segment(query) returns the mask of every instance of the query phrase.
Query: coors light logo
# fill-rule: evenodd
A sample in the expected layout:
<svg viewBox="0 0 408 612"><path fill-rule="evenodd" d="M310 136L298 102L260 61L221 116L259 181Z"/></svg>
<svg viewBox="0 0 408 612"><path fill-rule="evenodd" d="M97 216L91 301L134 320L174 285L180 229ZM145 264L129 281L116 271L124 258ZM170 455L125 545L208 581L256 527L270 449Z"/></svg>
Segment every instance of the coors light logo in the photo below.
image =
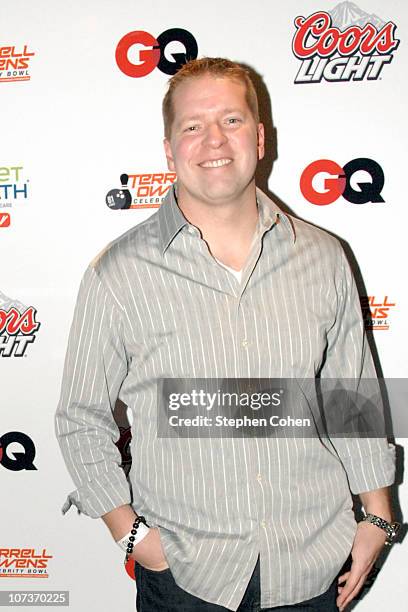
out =
<svg viewBox="0 0 408 612"><path fill-rule="evenodd" d="M390 21L386 23L375 15L366 13L357 7L354 3L346 1L339 4L329 12L318 11L308 17L298 16L294 22L296 29L292 44L293 52L302 63L294 81L296 83L319 83L323 80L331 82L373 80L378 79L385 64L391 63L393 54L400 42L395 36L396 25Z"/></svg>
<svg viewBox="0 0 408 612"><path fill-rule="evenodd" d="M36 319L37 310L32 306L28 307L20 302L9 298L4 294L0 292L0 357L22 357L26 355L27 346L35 341L37 332L41 324Z"/></svg>

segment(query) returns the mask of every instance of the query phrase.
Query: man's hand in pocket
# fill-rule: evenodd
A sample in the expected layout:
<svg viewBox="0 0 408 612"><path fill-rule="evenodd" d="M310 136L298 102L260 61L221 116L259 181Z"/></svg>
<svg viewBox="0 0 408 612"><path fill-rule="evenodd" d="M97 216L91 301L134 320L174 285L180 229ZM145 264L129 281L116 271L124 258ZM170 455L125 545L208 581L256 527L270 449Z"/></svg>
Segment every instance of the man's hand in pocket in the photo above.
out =
<svg viewBox="0 0 408 612"><path fill-rule="evenodd" d="M166 569L169 567L165 558L163 549L161 543L159 529L155 527L149 529L149 533L144 537L142 541L136 544L130 557L139 563L139 564L147 569L154 571L161 571Z"/></svg>

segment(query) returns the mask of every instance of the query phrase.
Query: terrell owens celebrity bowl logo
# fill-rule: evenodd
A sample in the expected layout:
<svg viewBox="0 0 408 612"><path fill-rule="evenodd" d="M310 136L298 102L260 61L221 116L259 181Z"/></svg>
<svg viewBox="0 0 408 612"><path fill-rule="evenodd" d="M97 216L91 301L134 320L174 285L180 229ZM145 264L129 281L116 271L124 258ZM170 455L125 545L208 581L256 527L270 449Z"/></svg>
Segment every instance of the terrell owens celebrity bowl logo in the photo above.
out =
<svg viewBox="0 0 408 612"><path fill-rule="evenodd" d="M293 53L301 62L298 72L294 81L296 84L311 83L319 83L323 80L331 82L350 81L375 80L379 78L385 65L391 63L394 53L400 42L395 36L396 25L392 21L385 22L375 15L366 13L357 7L354 3L346 1L339 4L329 12L319 11L307 17L301 16L296 17L294 22L296 29L292 45Z"/></svg>
<svg viewBox="0 0 408 612"><path fill-rule="evenodd" d="M0 83L5 82L27 81L31 79L30 68L31 64L31 60L35 53L29 49L29 45L25 44L23 45L4 45L0 46Z"/></svg>

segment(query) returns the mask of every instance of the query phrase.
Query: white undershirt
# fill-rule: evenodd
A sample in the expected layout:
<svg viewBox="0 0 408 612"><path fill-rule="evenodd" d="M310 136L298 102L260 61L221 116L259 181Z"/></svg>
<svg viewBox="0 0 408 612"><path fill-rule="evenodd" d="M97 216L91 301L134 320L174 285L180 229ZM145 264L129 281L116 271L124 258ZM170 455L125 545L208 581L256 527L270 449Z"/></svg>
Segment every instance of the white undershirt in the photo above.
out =
<svg viewBox="0 0 408 612"><path fill-rule="evenodd" d="M242 274L243 270L242 269L238 271L224 264L216 258L215 258L218 263L233 274L237 279L240 284L242 278Z"/></svg>

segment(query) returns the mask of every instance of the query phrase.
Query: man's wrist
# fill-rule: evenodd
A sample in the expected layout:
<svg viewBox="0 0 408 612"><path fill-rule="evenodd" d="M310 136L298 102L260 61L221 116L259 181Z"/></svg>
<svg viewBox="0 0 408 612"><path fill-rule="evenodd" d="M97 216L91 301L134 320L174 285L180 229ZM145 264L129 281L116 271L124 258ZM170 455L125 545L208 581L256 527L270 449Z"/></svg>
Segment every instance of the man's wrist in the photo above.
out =
<svg viewBox="0 0 408 612"><path fill-rule="evenodd" d="M368 515L378 516L385 521L389 523L393 523L393 513L389 507L379 507L373 506L375 507L368 506L363 509L364 513L364 517Z"/></svg>
<svg viewBox="0 0 408 612"><path fill-rule="evenodd" d="M124 505L119 507L118 507L101 517L109 529L114 540L117 541L123 538L131 529L133 523L137 516L131 505Z"/></svg>
<svg viewBox="0 0 408 612"><path fill-rule="evenodd" d="M377 516L390 523L393 521L393 515L389 487L384 487L384 488L362 493L359 496L362 503L365 514L371 514Z"/></svg>

